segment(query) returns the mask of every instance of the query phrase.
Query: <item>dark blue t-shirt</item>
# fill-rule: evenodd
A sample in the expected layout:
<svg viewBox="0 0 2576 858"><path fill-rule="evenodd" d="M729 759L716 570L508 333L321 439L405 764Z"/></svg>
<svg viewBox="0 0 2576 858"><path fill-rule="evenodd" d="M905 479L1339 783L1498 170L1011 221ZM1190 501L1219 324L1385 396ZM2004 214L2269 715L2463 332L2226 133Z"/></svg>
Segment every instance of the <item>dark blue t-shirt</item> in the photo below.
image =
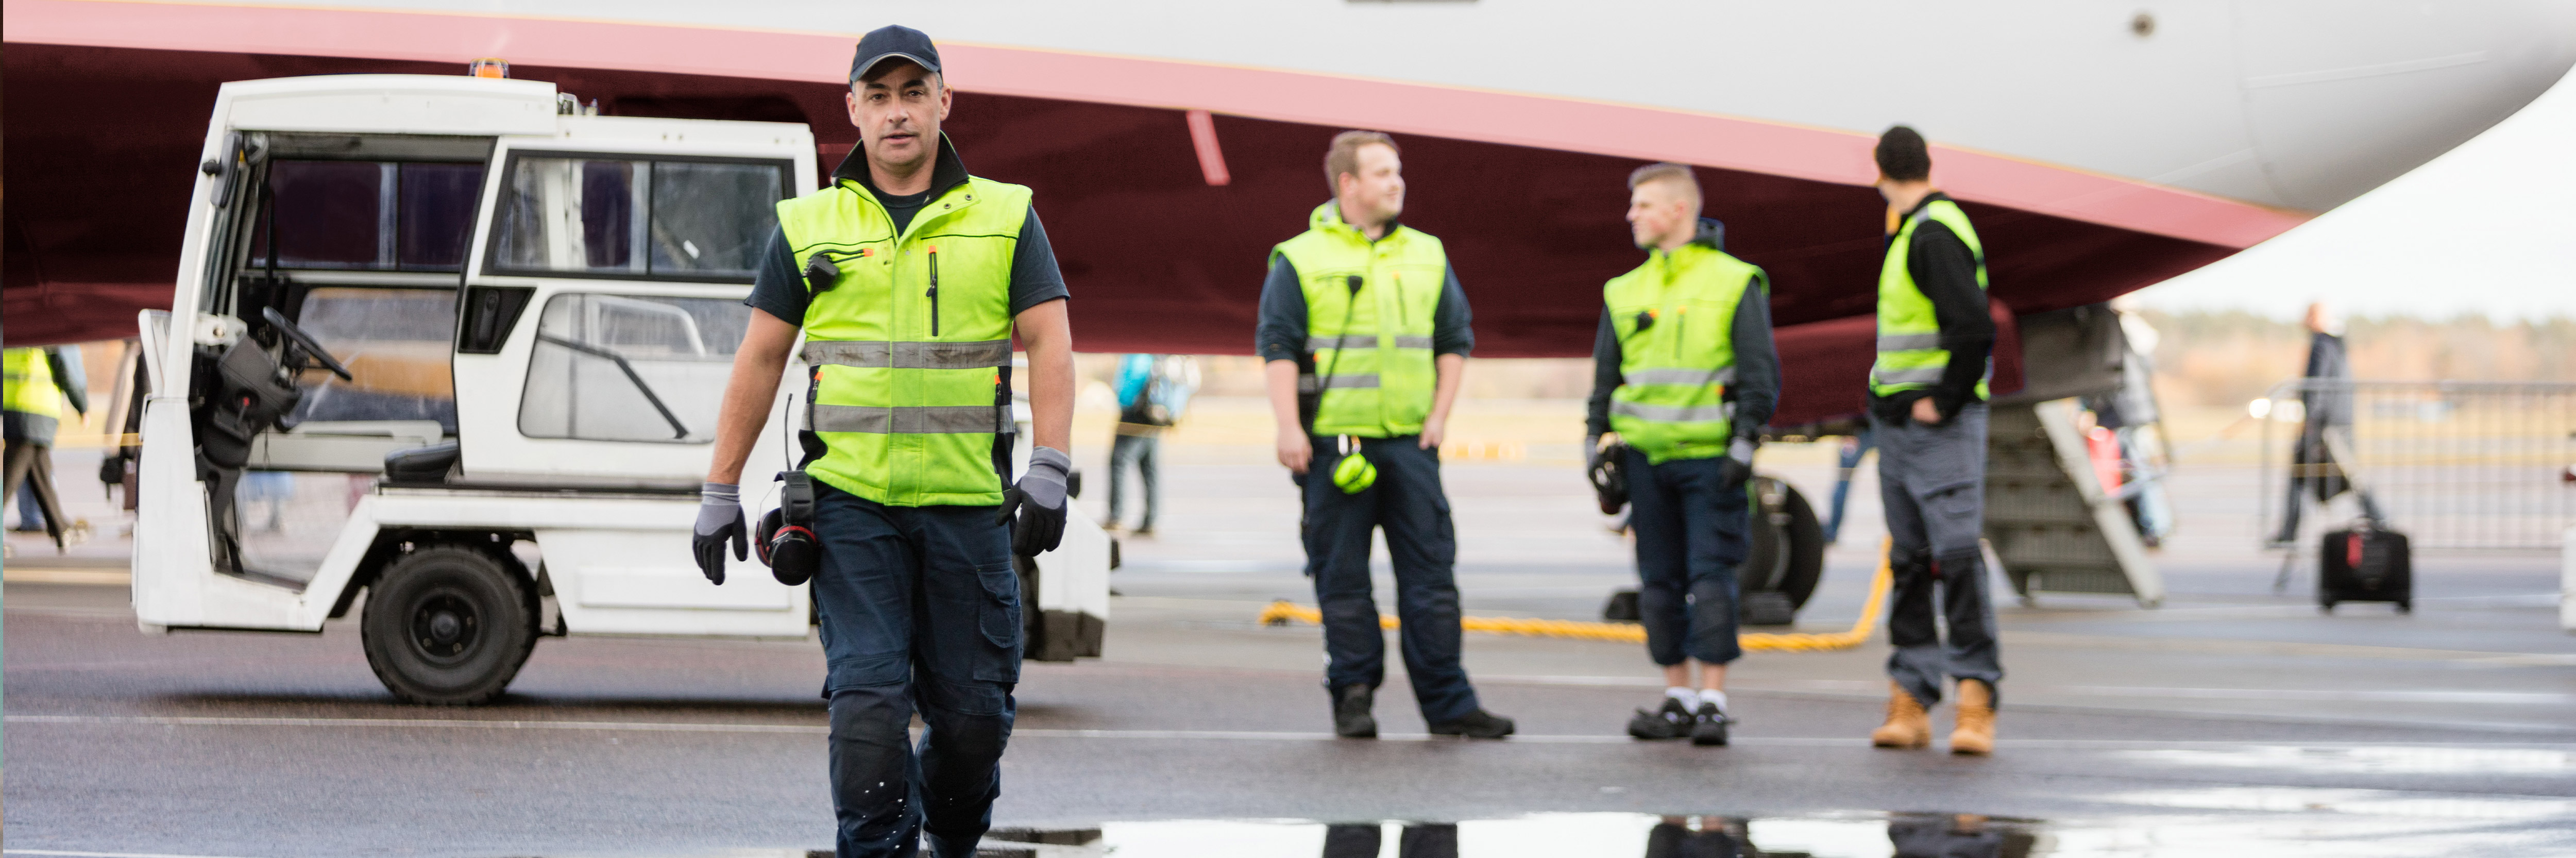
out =
<svg viewBox="0 0 2576 858"><path fill-rule="evenodd" d="M1027 215L1016 246L1010 280L1010 314L1015 317L1031 307L1070 296L1040 220L1033 206ZM800 262L795 259L781 229L774 229L756 274L753 289L745 303L788 323L801 325L810 299ZM929 200L930 191L922 194L880 197L899 234Z"/></svg>

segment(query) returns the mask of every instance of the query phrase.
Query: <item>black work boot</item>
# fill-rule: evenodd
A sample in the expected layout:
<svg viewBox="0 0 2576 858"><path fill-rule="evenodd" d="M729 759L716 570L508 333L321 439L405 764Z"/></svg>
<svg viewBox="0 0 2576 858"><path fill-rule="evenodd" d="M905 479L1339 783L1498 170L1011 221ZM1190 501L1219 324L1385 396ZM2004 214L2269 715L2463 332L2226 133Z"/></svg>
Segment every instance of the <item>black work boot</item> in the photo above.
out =
<svg viewBox="0 0 2576 858"><path fill-rule="evenodd" d="M1660 708L1655 710L1639 709L1629 722L1628 731L1632 737L1645 740L1661 740L1679 738L1690 733L1693 725L1693 713L1677 699L1666 695Z"/></svg>
<svg viewBox="0 0 2576 858"><path fill-rule="evenodd" d="M1732 720L1712 702L1703 702L1695 713L1689 735L1693 745L1706 746L1723 746L1728 744L1728 726Z"/></svg>
<svg viewBox="0 0 2576 858"><path fill-rule="evenodd" d="M1345 738L1377 738L1377 726L1371 713L1373 705L1373 689L1363 685L1349 685L1334 691L1334 727L1336 735Z"/></svg>
<svg viewBox="0 0 2576 858"><path fill-rule="evenodd" d="M1451 735L1469 738L1498 739L1511 735L1517 728L1511 719L1480 709L1458 719L1430 724L1429 732L1434 735Z"/></svg>

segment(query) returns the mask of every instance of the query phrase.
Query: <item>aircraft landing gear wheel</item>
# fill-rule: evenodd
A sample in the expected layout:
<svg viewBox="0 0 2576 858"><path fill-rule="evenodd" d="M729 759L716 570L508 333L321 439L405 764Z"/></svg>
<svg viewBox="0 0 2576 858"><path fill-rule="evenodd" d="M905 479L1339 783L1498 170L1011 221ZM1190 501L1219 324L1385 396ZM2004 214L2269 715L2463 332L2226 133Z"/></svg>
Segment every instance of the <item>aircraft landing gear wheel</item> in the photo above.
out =
<svg viewBox="0 0 2576 858"><path fill-rule="evenodd" d="M386 688L403 702L427 705L472 705L488 702L501 694L531 653L536 637L537 600L514 575L488 553L460 547L428 547L395 561L370 589L361 621L362 640L369 664Z"/></svg>

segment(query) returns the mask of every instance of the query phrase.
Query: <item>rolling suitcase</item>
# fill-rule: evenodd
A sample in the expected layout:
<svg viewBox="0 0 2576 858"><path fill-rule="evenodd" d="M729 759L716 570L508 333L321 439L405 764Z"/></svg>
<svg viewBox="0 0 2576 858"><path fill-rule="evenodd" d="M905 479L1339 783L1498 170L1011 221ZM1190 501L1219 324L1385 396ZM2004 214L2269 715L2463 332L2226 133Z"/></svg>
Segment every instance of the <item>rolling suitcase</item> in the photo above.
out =
<svg viewBox="0 0 2576 858"><path fill-rule="evenodd" d="M2394 602L2399 613L2411 613L2411 555L2407 537L2402 533L2370 526L2366 521L2350 528L2326 533L2320 546L2320 572L2318 582L2318 599L2321 611L2328 613L2340 602Z"/></svg>

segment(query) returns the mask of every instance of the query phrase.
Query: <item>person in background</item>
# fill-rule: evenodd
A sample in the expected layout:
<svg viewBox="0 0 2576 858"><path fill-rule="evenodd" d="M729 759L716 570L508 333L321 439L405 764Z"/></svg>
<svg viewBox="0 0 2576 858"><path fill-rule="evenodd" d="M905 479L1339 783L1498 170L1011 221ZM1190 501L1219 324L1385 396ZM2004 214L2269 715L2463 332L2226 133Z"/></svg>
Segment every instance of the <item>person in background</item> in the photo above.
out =
<svg viewBox="0 0 2576 858"><path fill-rule="evenodd" d="M32 482L22 483L15 497L17 518L17 522L11 529L17 532L44 532L46 528L46 519L41 509L42 502L37 493Z"/></svg>
<svg viewBox="0 0 2576 858"><path fill-rule="evenodd" d="M1875 448L1875 442L1869 430L1865 426L1855 434L1845 437L1838 450L1837 479L1832 496L1829 517L1823 528L1824 540L1829 544L1837 543L1844 519L1851 485L1862 459Z"/></svg>
<svg viewBox="0 0 2576 858"><path fill-rule="evenodd" d="M2155 548L2172 531L2173 519L2163 482L2165 440L2161 432L2160 410L2152 385L2158 333L2142 315L2125 307L2127 296L2112 303L2122 330L2124 349L2120 387L2112 391L2086 397L2084 405L2096 415L2097 424L2115 434L2125 472L2122 491L2129 496L2125 504L2144 544Z"/></svg>
<svg viewBox="0 0 2576 858"><path fill-rule="evenodd" d="M2314 302L2307 308L2304 322L2311 335L2300 398L2303 409L2302 428L2294 447L2281 527L2270 541L2275 545L2294 545L2298 538L2305 496L2312 496L2320 507L2348 491L2356 495L2365 519L2375 528L2386 527L2385 515L2372 494L2355 488L2334 453L2337 446L2350 450L2352 415L2350 376L2341 322L2325 302Z"/></svg>
<svg viewBox="0 0 2576 858"><path fill-rule="evenodd" d="M1125 506L1125 471L1136 470L1143 492L1143 513L1133 533L1139 536L1151 536L1159 503L1159 436L1180 419L1198 383L1197 366L1189 356L1132 354L1122 357L1114 388L1121 408L1109 461L1108 530L1118 530Z"/></svg>
<svg viewBox="0 0 2576 858"><path fill-rule="evenodd" d="M5 434L5 453L0 455L0 472L5 472L5 488L0 488L0 498L18 497L24 489L31 497L20 499L21 526L30 521L30 499L34 512L42 515L41 527L62 549L66 525L52 480L51 449L55 441L64 404L85 417L88 407L87 386L77 347L23 347L0 350L0 372L5 372L5 382L0 384L0 434Z"/></svg>
<svg viewBox="0 0 2576 858"><path fill-rule="evenodd" d="M1918 748L1930 744L1928 708L1941 701L1945 677L1956 680L1959 700L1950 749L1959 754L1991 754L2001 668L1981 543L1991 353L1996 337L1986 293L1988 277L1983 246L1962 209L1931 184L1928 146L1916 131L1900 124L1884 132L1873 153L1881 175L1875 186L1890 204L1890 235L1877 287L1877 356L1869 377L1869 405L1884 514L1891 542L1887 561L1893 577L1889 613L1891 695L1886 722L1871 735L1879 747Z"/></svg>
<svg viewBox="0 0 2576 858"><path fill-rule="evenodd" d="M1383 679L1386 642L1374 600L1369 558L1374 532L1382 527L1391 554L1405 668L1430 733L1499 740L1515 731L1514 722L1484 710L1462 664L1461 614L1454 570L1457 541L1439 471L1438 450L1473 341L1471 310L1439 239L1399 223L1405 190L1398 147L1385 133L1346 130L1332 140L1323 163L1333 197L1309 212L1306 231L1275 246L1262 292L1256 342L1277 427L1277 457L1303 492L1302 536L1325 630L1326 682L1337 736L1375 739L1374 692Z"/></svg>
<svg viewBox="0 0 2576 858"><path fill-rule="evenodd" d="M1649 255L1640 266L1607 282L1594 346L1595 384L1587 405L1587 448L1593 456L1623 455L1640 586L1638 608L1650 658L1661 668L1668 688L1657 707L1637 711L1627 728L1638 739L1690 738L1697 745L1727 745L1726 672L1740 655L1738 569L1749 553L1750 505L1746 490L1761 429L1775 410L1780 382L1768 311L1767 274L1722 251L1719 222L1702 217L1702 191L1688 165L1660 163L1637 168L1627 180L1632 194L1626 216L1634 244Z"/></svg>

